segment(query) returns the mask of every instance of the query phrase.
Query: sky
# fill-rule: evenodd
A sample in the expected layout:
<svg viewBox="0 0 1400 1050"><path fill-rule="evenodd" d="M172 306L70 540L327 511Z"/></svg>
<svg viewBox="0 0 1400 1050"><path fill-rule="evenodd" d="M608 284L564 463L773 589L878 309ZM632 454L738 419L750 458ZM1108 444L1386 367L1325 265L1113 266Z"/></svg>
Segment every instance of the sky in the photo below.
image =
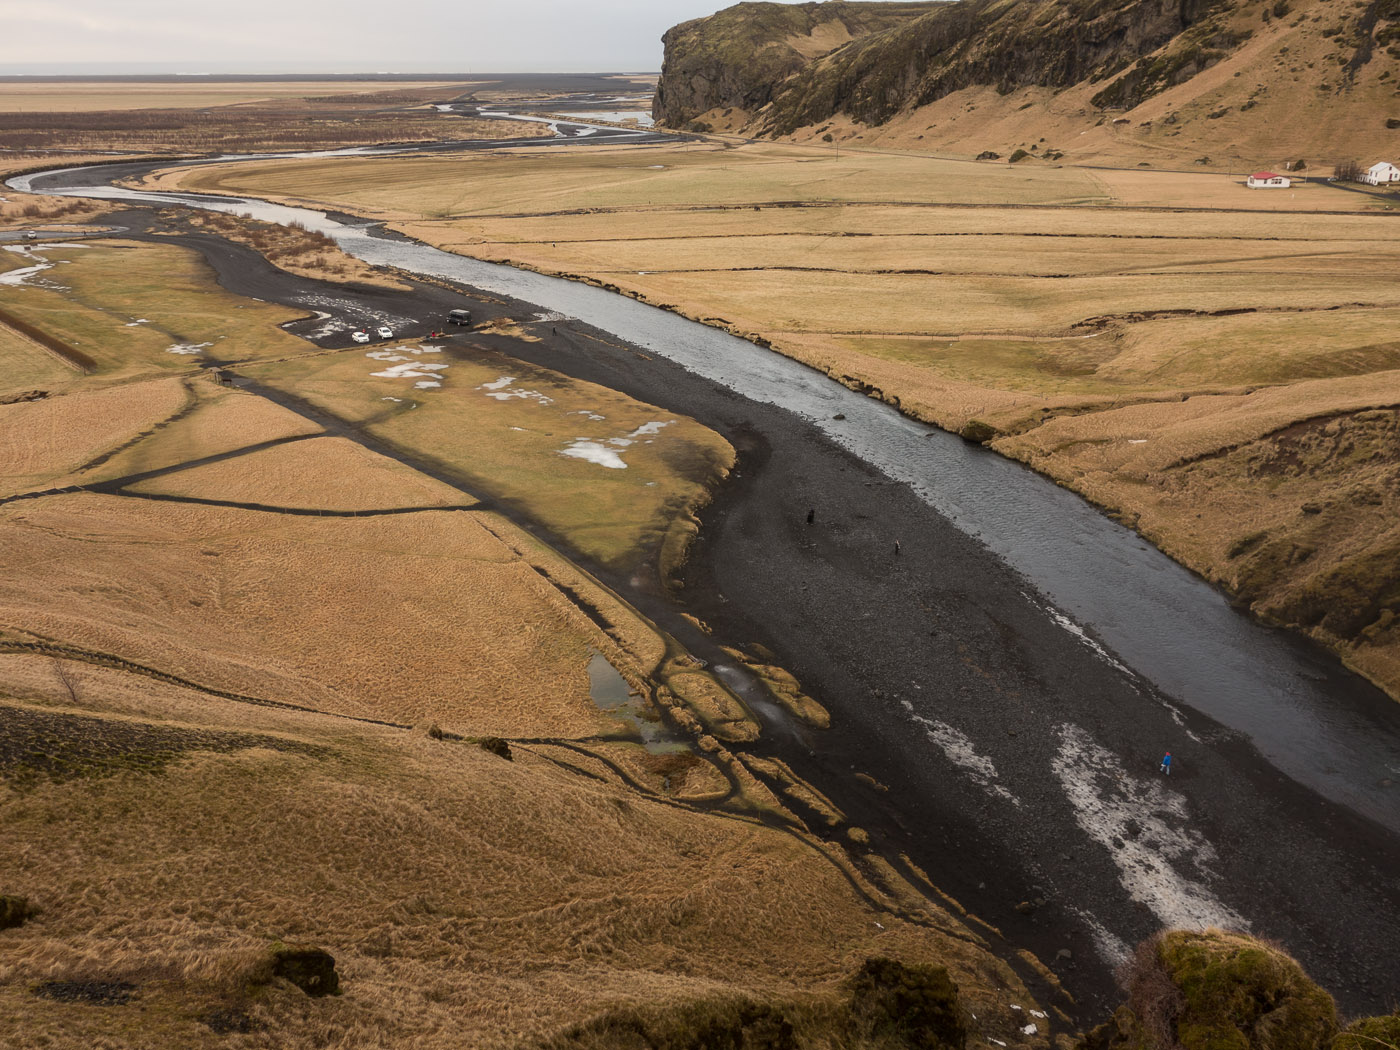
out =
<svg viewBox="0 0 1400 1050"><path fill-rule="evenodd" d="M237 0L233 3L204 3L199 0L0 0L0 73L205 72L634 72L659 70L662 58L661 33L676 23L715 12L733 0L365 0Z"/></svg>

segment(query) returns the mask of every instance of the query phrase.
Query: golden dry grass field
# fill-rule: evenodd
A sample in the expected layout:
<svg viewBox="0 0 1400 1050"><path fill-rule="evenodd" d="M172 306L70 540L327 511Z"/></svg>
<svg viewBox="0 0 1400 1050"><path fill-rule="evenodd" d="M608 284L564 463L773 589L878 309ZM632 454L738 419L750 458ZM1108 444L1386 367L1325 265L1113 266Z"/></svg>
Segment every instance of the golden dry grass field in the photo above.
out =
<svg viewBox="0 0 1400 1050"><path fill-rule="evenodd" d="M585 573L465 492L247 391L216 384L190 355L158 368L161 341L123 335L130 313L157 314L146 282L167 269L176 277L159 323L205 343L224 332L212 280L178 247L93 244L61 267L64 289L4 288L70 306L33 312L36 325L85 342L101 367L40 399L0 403L0 551L0 894L23 897L37 913L0 934L0 1045L61 1048L600 1047L615 1024L645 1032L784 1016L808 1047L863 1046L846 979L873 955L947 967L973 1024L971 1045L1049 1046L1064 1019L1049 1017L1030 1041L1017 1035L1032 996L988 945L989 932L950 910L930 888L864 851L864 835L778 763L752 763L714 739L745 740L743 708L685 652ZM302 355L250 368L433 462L472 452L471 478L523 504L544 506L563 485L603 523L648 509L647 530L681 512L729 448L694 422L485 353L453 352L439 388L417 389L411 376L374 377L393 349L325 354L301 343ZM314 944L335 956L342 995L312 999L270 970L277 944ZM286 351L276 308L226 301L239 315L248 356ZM850 851L815 840L781 804L786 795L822 808ZM583 432L628 461L624 470L558 454ZM7 338L0 346L31 383L45 379L43 354ZM599 660L633 697L608 710L593 676ZM643 540L560 520L603 552ZM411 397L421 402L411 424L375 416ZM445 412L471 417L467 443L449 435Z"/></svg>
<svg viewBox="0 0 1400 1050"><path fill-rule="evenodd" d="M1277 498L1278 475L1245 468L1235 449L1276 456L1292 427L1333 420L1347 433L1373 434L1367 413L1400 407L1400 215L1385 198L1316 183L1281 192L1248 190L1232 175L992 164L787 144L603 150L539 156L477 154L386 163L360 159L298 164L274 161L184 173L188 188L318 202L387 220L405 232L453 251L600 282L748 335L949 429L970 431L1120 514L1185 564L1232 588L1260 614L1308 631L1398 696L1400 545L1390 531L1400 494L1387 478L1357 510L1357 528L1325 529L1303 504L1351 505L1353 488L1375 489L1355 455L1312 456L1296 501ZM1397 459L1388 443L1365 442L1384 463Z"/></svg>

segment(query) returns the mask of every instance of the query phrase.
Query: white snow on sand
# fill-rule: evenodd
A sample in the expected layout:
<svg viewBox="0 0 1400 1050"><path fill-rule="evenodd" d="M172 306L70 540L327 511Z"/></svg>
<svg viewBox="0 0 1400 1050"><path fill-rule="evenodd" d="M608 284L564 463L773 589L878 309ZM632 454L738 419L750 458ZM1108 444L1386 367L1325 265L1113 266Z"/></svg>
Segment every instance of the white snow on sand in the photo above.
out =
<svg viewBox="0 0 1400 1050"><path fill-rule="evenodd" d="M902 701L912 720L924 729L929 740L940 748L950 761L968 774L971 779L993 795L1003 798L1019 807L1020 801L1010 791L998 782L999 774L992 760L977 752L973 741L958 729L941 721L924 717L915 713L912 702Z"/></svg>
<svg viewBox="0 0 1400 1050"><path fill-rule="evenodd" d="M1207 866L1217 858L1214 849L1200 833L1189 826L1191 817L1184 798L1170 790L1163 780L1131 777L1114 754L1100 746L1080 727L1066 723L1058 726L1059 747L1051 766L1073 808L1079 828L1108 851L1119 869L1119 881L1132 898L1148 907L1164 926L1200 930L1211 926L1248 931L1249 922L1214 896L1207 884L1214 876Z"/></svg>
<svg viewBox="0 0 1400 1050"><path fill-rule="evenodd" d="M48 243L35 247L20 245L7 245L3 250L17 254L34 262L34 265L10 271L0 275L0 286L11 286L15 287L27 285L42 287L59 288L63 287L49 282L30 281L40 273L51 268L56 264L43 255L39 254L40 250L63 248L89 248L89 245L65 243Z"/></svg>
<svg viewBox="0 0 1400 1050"><path fill-rule="evenodd" d="M627 465L615 451L594 440L584 438L576 439L559 453L564 456L581 459L611 469L626 469Z"/></svg>
<svg viewBox="0 0 1400 1050"><path fill-rule="evenodd" d="M579 437L559 453L572 458L578 458L614 469L624 469L628 465L615 450L632 446L638 436L656 434L676 421L670 420L645 423L624 436L609 438Z"/></svg>
<svg viewBox="0 0 1400 1050"><path fill-rule="evenodd" d="M1082 922L1088 927L1098 953L1103 959L1116 967L1125 961L1131 953L1129 945L1111 931L1092 915L1081 909L1072 909Z"/></svg>
<svg viewBox="0 0 1400 1050"><path fill-rule="evenodd" d="M475 389L486 391L486 396L497 400L504 401L515 399L535 400L542 405L549 405L554 403L554 399L537 391L512 387L516 377L504 376L494 381L483 384Z"/></svg>
<svg viewBox="0 0 1400 1050"><path fill-rule="evenodd" d="M125 324L124 327L134 327L150 323L149 319L139 318Z"/></svg>
<svg viewBox="0 0 1400 1050"><path fill-rule="evenodd" d="M416 361L409 361L405 363L392 365L385 370L371 373L372 377L397 379L402 378L421 378L440 379L439 371L451 367L445 363L424 363Z"/></svg>
<svg viewBox="0 0 1400 1050"><path fill-rule="evenodd" d="M201 350L212 346L211 341L197 344L177 344L167 348L166 352L179 355L195 355L199 354Z"/></svg>
<svg viewBox="0 0 1400 1050"><path fill-rule="evenodd" d="M425 380L414 383L416 389L423 389L438 388L442 386L441 381L431 380Z"/></svg>
<svg viewBox="0 0 1400 1050"><path fill-rule="evenodd" d="M410 358L398 353L394 350L379 350L365 354L366 358L384 362L400 362L412 360Z"/></svg>

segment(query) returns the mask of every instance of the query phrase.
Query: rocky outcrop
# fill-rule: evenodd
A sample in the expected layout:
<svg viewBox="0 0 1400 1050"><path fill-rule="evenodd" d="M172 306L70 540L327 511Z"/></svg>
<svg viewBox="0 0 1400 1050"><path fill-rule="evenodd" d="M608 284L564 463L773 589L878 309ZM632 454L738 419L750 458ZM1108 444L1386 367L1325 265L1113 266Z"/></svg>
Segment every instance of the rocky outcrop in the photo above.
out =
<svg viewBox="0 0 1400 1050"><path fill-rule="evenodd" d="M1104 84L1093 101L1100 108L1128 107L1192 76L1232 53L1250 34L1231 25L1232 0L1050 0L959 0L924 4L742 4L674 28L664 35L666 54L653 113L662 124L681 128L710 110L733 107L753 116L750 131L783 136L841 115L870 126L882 125L900 112L928 104L966 87L991 86L1003 95L1030 86L1062 89L1087 82Z"/></svg>
<svg viewBox="0 0 1400 1050"><path fill-rule="evenodd" d="M928 104L965 87L988 85L1005 94L1026 86L1065 88L1087 80L1108 80L1206 19L1212 9L1211 0L1143 0L1128 4L1091 0L1058 0L1050 4L996 0L961 0L941 5L907 25L871 35L805 67L783 85L764 121L767 132L783 135L842 113L866 125L881 125L903 109Z"/></svg>
<svg viewBox="0 0 1400 1050"><path fill-rule="evenodd" d="M909 22L941 4L935 3L856 3L834 0L824 3L787 4L771 3L741 3L710 16L677 25L664 34L665 58L652 113L658 122L671 127L683 127L714 108L732 108L754 113L772 100L776 87L813 60L855 39Z"/></svg>

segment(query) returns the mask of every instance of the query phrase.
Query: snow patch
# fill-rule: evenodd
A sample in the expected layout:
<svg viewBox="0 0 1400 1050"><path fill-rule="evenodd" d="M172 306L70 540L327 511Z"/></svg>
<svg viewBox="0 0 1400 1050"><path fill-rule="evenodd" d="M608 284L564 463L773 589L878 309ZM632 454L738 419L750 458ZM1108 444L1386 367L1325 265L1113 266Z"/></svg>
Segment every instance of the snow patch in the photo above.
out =
<svg viewBox="0 0 1400 1050"><path fill-rule="evenodd" d="M581 438L576 439L560 451L560 455L584 460L611 469L626 469L627 465L615 451L592 439Z"/></svg>
<svg viewBox="0 0 1400 1050"><path fill-rule="evenodd" d="M395 379L402 378L417 378L442 379L438 372L451 366L445 363L425 363L411 360L405 363L391 365L388 369L370 374L374 377Z"/></svg>
<svg viewBox="0 0 1400 1050"><path fill-rule="evenodd" d="M176 344L167 348L165 352L180 355L195 355L199 354L201 350L212 346L211 341L197 344Z"/></svg>
<svg viewBox="0 0 1400 1050"><path fill-rule="evenodd" d="M1216 852L1200 833L1188 827L1190 815L1184 798L1158 781L1131 777L1114 754L1097 744L1085 730L1066 722L1058 727L1059 746L1051 766L1075 812L1076 824L1109 852L1119 870L1119 881L1132 899L1146 905L1164 926L1200 930L1213 926L1248 931L1249 921L1219 900L1205 884L1214 875L1207 866L1216 859ZM1194 870L1196 879L1183 872Z"/></svg>
<svg viewBox="0 0 1400 1050"><path fill-rule="evenodd" d="M516 377L504 376L494 381L480 385L475 389L486 391L486 396L501 401L516 399L534 400L543 405L549 405L554 403L554 399L537 391L511 387Z"/></svg>
<svg viewBox="0 0 1400 1050"><path fill-rule="evenodd" d="M999 774L991 759L977 752L973 741L958 729L941 721L924 717L915 712L912 702L902 701L912 720L923 727L929 740L940 748L949 760L969 775L972 780L991 794L1020 806L1021 802L1006 788L998 782Z"/></svg>

